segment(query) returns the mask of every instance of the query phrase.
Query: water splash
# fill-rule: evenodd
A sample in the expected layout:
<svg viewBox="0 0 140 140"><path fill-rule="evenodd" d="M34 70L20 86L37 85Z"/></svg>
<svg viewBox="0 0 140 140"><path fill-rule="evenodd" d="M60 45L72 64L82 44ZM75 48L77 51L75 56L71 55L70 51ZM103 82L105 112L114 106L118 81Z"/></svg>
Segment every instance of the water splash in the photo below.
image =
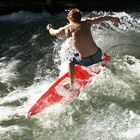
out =
<svg viewBox="0 0 140 140"><path fill-rule="evenodd" d="M110 21L100 25L95 25L92 29L92 33L97 43L104 51L109 50L108 52L111 56L112 60L107 68L104 68L100 76L97 76L95 80L87 89L83 91L77 99L66 106L57 105L45 110L41 117L35 118L28 120L26 116L29 109L38 99L51 85L57 77L50 78L51 72L54 73L49 67L45 68L39 63L47 64L49 48L46 52L45 45L44 49L46 54L42 56L44 57L38 61L34 78L33 77L32 85L15 87L13 90L4 91L4 96L0 98L0 136L2 140L7 139L33 139L40 140L47 139L51 140L56 139L60 140L65 139L76 139L78 134L79 139L93 139L97 140L99 139L106 140L110 139L127 140L135 140L139 138L140 120L139 101L140 103L139 85L140 81L139 76L140 67L139 44L139 26L140 20L138 14L122 12L96 12L87 13L91 15L107 15L120 16L122 23L118 28L113 26ZM64 38L51 39L47 37L43 39L41 37L43 31L40 33L32 33L28 40L31 45L29 52L32 54L35 46L37 49L39 43L42 42L46 45L46 39L53 40L54 46L53 44L54 49L53 53L54 61L58 74L61 74L67 71L67 60L69 56L75 52L69 41ZM18 78L18 72L16 69L17 65L22 65L19 60L18 57L10 58L6 64L5 57L0 59L1 73L0 78L2 81L7 83L12 78ZM2 21L10 20L15 22L20 21L24 23L24 19L27 23L31 20L38 19L42 20L43 14L33 15L32 14L23 12L21 18L17 14L13 13L14 16L10 15L4 17L0 17L1 22ZM46 71L45 72L42 79L41 75L42 71ZM109 48L115 45L119 45L110 50ZM30 66L34 61L28 61ZM46 20L41 22L46 22ZM33 19L30 17L33 16ZM20 29L24 32L24 30Z"/></svg>

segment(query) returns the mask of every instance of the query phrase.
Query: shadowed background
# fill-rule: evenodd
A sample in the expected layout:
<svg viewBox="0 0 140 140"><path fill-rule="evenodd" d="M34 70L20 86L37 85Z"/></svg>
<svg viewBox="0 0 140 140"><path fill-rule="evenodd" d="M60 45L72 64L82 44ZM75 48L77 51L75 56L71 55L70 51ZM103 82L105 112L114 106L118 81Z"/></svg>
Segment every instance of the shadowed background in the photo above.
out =
<svg viewBox="0 0 140 140"><path fill-rule="evenodd" d="M94 10L92 9L101 10L111 10L116 11L133 10L138 11L140 6L140 1L132 0L112 0L114 1L106 0L68 0L0 0L0 14L6 14L12 12L16 12L20 10L23 10L35 12L40 12L43 10L45 10L53 13L55 12L62 11L62 10L74 7L80 8L82 10Z"/></svg>

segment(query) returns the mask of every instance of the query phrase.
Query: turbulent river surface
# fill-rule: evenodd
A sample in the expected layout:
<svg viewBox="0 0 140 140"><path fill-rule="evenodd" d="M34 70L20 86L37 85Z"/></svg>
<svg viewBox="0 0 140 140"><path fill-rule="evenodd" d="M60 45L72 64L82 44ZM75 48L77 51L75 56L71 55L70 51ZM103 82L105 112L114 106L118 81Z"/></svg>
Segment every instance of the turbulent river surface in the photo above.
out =
<svg viewBox="0 0 140 140"><path fill-rule="evenodd" d="M46 12L36 14L24 11L21 11L17 13L11 13L10 15L0 16L0 140L78 140L76 139L85 140L140 140L140 12L108 12L98 11L84 12L84 18L92 17L100 15L105 15L118 16L121 20L121 24L117 27L113 26L110 21L104 22L93 26L91 30L96 43L100 47L111 56L111 60L106 68L103 69L100 75L96 77L95 81L86 89L72 102L66 105L55 105L45 110L40 116L29 119L27 117L27 113L32 105L36 102L43 93L48 89L61 73L67 71L67 60L70 55L75 52L68 39L61 37L53 37L49 35L45 28L48 23L52 23L55 28L65 25L67 22L65 19L65 12L59 13L52 15Z"/></svg>

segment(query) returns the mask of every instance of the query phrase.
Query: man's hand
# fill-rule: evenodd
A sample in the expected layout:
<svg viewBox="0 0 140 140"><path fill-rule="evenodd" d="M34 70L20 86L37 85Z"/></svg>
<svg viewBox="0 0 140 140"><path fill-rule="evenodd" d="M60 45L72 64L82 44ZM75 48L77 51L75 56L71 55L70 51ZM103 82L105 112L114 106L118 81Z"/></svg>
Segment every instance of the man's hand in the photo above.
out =
<svg viewBox="0 0 140 140"><path fill-rule="evenodd" d="M49 32L50 28L52 28L52 25L50 24L49 23L46 27L46 28Z"/></svg>
<svg viewBox="0 0 140 140"><path fill-rule="evenodd" d="M113 25L118 26L120 22L120 19L117 17L113 17L111 21L112 21Z"/></svg>

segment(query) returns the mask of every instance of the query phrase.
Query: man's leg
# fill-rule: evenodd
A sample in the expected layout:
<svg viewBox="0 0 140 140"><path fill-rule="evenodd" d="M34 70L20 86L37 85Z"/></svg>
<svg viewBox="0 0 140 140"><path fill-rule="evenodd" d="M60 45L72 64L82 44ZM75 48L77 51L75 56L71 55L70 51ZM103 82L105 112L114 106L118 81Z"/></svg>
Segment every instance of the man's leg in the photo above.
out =
<svg viewBox="0 0 140 140"><path fill-rule="evenodd" d="M71 62L69 62L69 72L70 78L71 86L74 86L74 78L75 68L75 64Z"/></svg>

